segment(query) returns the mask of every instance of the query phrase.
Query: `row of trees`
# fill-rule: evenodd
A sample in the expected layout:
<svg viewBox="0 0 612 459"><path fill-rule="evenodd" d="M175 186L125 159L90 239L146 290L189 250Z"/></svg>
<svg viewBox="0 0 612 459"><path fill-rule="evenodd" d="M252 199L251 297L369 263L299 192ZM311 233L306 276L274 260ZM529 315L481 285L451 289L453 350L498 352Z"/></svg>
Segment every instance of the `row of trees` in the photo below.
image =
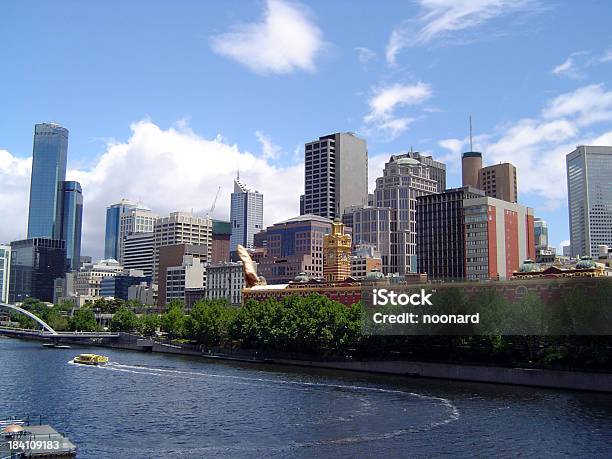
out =
<svg viewBox="0 0 612 459"><path fill-rule="evenodd" d="M482 323L476 326L468 323L458 336L456 326L442 325L427 335L387 336L370 333L365 316L368 311L360 305L347 307L326 297L314 294L307 297L292 296L258 302L249 301L241 308L232 307L226 301L200 301L186 314L182 302L171 302L162 315L148 312L137 315L130 304L118 304L109 327L111 331L133 332L152 337L159 328L172 340L182 340L213 347L242 348L342 356L350 354L357 358L405 358L421 360L519 365L612 369L612 280L604 280L588 292L578 288L553 305L544 305L538 297L529 294L511 304L491 289L469 299L459 288L444 289L437 293L431 312L473 313L480 310ZM94 312L96 304L76 310L70 317L67 304L51 307L33 301L25 306L55 328L86 331L98 330ZM521 330L519 334L509 335L507 330Z"/></svg>

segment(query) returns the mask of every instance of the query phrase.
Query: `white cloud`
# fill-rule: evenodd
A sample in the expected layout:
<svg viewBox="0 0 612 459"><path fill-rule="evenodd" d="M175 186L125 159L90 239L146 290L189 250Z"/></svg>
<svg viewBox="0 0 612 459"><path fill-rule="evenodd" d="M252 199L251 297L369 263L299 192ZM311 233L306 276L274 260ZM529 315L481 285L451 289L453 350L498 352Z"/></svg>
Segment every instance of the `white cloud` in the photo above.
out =
<svg viewBox="0 0 612 459"><path fill-rule="evenodd" d="M600 58L599 61L602 63L606 63L612 61L612 49L608 49Z"/></svg>
<svg viewBox="0 0 612 459"><path fill-rule="evenodd" d="M282 150L279 146L275 145L269 137L260 131L256 131L255 135L257 139L260 143L262 147L262 151L264 159L277 159Z"/></svg>
<svg viewBox="0 0 612 459"><path fill-rule="evenodd" d="M0 208L2 213L2 217L0 227L0 244L9 242L13 240L23 239L26 237L27 225L27 217L29 201L29 180L31 173L31 158L23 159L15 156L5 150L0 150L0 195Z"/></svg>
<svg viewBox="0 0 612 459"><path fill-rule="evenodd" d="M419 17L415 20L407 21L392 31L386 50L386 58L388 63L392 65L396 64L396 56L404 48L428 43L436 39L448 37L452 33L476 27L492 19L514 12L525 10L534 5L536 1L528 0L417 0L422 10Z"/></svg>
<svg viewBox="0 0 612 459"><path fill-rule="evenodd" d="M187 128L175 128L163 129L148 120L131 125L132 135L127 141L109 144L106 151L89 170L68 170L68 178L80 181L83 187L84 201L83 253L97 257L102 255L106 206L124 197L141 201L161 215L174 211L191 211L204 215L210 206L220 184L222 188L213 218L229 219L229 200L237 165L239 164L241 176L250 187L260 190L264 195L264 214L266 225L299 214L299 197L303 187L303 164L281 167L226 142L220 136L210 139L200 137ZM27 194L30 178L30 159L18 159L6 152L0 152L0 208L9 213L8 224L0 225L0 240L12 240L25 237L27 218Z"/></svg>
<svg viewBox="0 0 612 459"><path fill-rule="evenodd" d="M417 105L430 98L432 94L431 85L421 82L412 85L394 84L389 86L376 88L368 102L370 112L365 116L363 120L366 125L379 131L387 133L392 138L393 138L405 131L410 124L415 121L414 117L397 116L395 113L398 108L409 106Z"/></svg>
<svg viewBox="0 0 612 459"><path fill-rule="evenodd" d="M233 27L232 31L212 37L210 43L214 52L232 59L244 65L254 72L261 74L284 74L291 73L297 70L315 71L315 61L324 46L321 30L314 22L308 9L301 4L280 0L267 0L264 15L260 22L237 25Z"/></svg>
<svg viewBox="0 0 612 459"><path fill-rule="evenodd" d="M575 117L577 123L581 126L585 126L600 122L612 120L612 91L607 91L602 84L594 84L582 87L572 92L563 94L555 98L543 111L543 117L549 119L567 117Z"/></svg>
<svg viewBox="0 0 612 459"><path fill-rule="evenodd" d="M553 69L552 73L556 75L565 75L574 78L576 75L576 70L574 66L573 57L568 57L564 62L558 65Z"/></svg>
<svg viewBox="0 0 612 459"><path fill-rule="evenodd" d="M355 50L356 50L358 55L358 59L361 64L366 64L373 60L377 58L376 52L368 48L362 47L356 47Z"/></svg>

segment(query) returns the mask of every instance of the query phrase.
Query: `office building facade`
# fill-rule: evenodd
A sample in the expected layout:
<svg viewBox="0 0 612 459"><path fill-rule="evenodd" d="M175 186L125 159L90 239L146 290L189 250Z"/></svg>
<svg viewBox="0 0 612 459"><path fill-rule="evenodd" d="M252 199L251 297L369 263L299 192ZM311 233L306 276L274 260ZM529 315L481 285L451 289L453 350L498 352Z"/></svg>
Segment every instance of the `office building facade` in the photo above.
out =
<svg viewBox="0 0 612 459"><path fill-rule="evenodd" d="M33 150L32 169L30 189L28 224L27 239L38 238L52 238L59 239L61 221L57 219L61 214L60 210L62 189L61 185L65 180L66 174L68 139L68 130L57 124L49 123L35 124Z"/></svg>
<svg viewBox="0 0 612 459"><path fill-rule="evenodd" d="M596 257L599 245L612 245L612 147L604 146L579 146L566 156L568 200L571 252L573 257L581 256Z"/></svg>
<svg viewBox="0 0 612 459"><path fill-rule="evenodd" d="M211 263L206 268L206 298L211 300L218 299L225 299L233 305L242 305L242 290L245 286L245 282L243 266L242 262L222 262L220 263Z"/></svg>
<svg viewBox="0 0 612 459"><path fill-rule="evenodd" d="M80 183L75 181L63 181L61 185L60 203L58 220L60 224L60 228L58 238L64 240L66 244L68 270L73 271L78 270L80 265L83 209L83 198L82 189Z"/></svg>
<svg viewBox="0 0 612 459"><path fill-rule="evenodd" d="M452 281L463 280L467 279L464 211L463 200L484 197L484 191L471 187L461 187L463 188L450 189L441 193L418 196L417 201L417 264L419 273L426 273L429 279L443 281ZM469 249L471 254L475 253L473 249Z"/></svg>
<svg viewBox="0 0 612 459"><path fill-rule="evenodd" d="M332 221L326 218L315 215L302 215L275 224L267 228L267 240L266 255L259 260L258 273L266 279L268 284L281 284L293 280L299 273L303 272L308 276L314 278L323 278L323 237L331 232Z"/></svg>
<svg viewBox="0 0 612 459"><path fill-rule="evenodd" d="M162 280L157 278L160 248L164 246L180 244L188 244L204 246L207 250L206 261L210 260L212 253L212 220L208 217L198 217L190 213L180 212L173 212L169 216L156 219L154 230L154 273L153 278L155 283L159 283Z"/></svg>
<svg viewBox="0 0 612 459"><path fill-rule="evenodd" d="M470 151L462 153L462 186L467 188L467 186L480 189L479 176L480 178L480 171L482 168L482 153Z"/></svg>
<svg viewBox="0 0 612 459"><path fill-rule="evenodd" d="M122 265L124 262L124 245L127 237L135 234L144 233L148 233L152 234L154 230L155 220L159 217L152 210L140 204L139 204L134 207L125 209L125 211L120 215L119 234L119 251L118 260Z"/></svg>
<svg viewBox="0 0 612 459"><path fill-rule="evenodd" d="M155 240L153 232L140 232L126 236L122 245L122 250L121 265L127 269L135 269L143 271L145 276L152 276L154 263L154 244Z"/></svg>
<svg viewBox="0 0 612 459"><path fill-rule="evenodd" d="M255 234L263 229L263 195L258 191L249 189L238 177L234 181L234 191L231 195L230 212L231 231L230 244L230 251L235 252L239 244L247 248L254 248L253 239Z"/></svg>
<svg viewBox="0 0 612 459"><path fill-rule="evenodd" d="M305 192L300 201L300 214L314 214L328 219L341 218L346 208L351 206L366 205L368 193L368 158L366 141L350 133L334 133L305 144Z"/></svg>
<svg viewBox="0 0 612 459"><path fill-rule="evenodd" d="M96 298L101 296L102 279L118 275L123 271L123 267L114 259L105 259L94 263L86 264L76 273L74 282L75 286L76 294L83 297Z"/></svg>
<svg viewBox="0 0 612 459"><path fill-rule="evenodd" d="M478 187L484 191L486 195L492 197L514 203L518 202L517 181L517 175L515 166L509 163L501 163L481 168L479 172Z"/></svg>
<svg viewBox="0 0 612 459"><path fill-rule="evenodd" d="M211 262L214 263L226 262L230 260L230 242L232 231L232 227L231 222L216 220L212 220L212 239Z"/></svg>
<svg viewBox="0 0 612 459"><path fill-rule="evenodd" d="M11 242L11 265L9 285L9 303L21 302L28 298L34 298L46 302L52 302L54 298L54 283L56 279L63 278L66 272L66 252L65 241L51 238L33 238Z"/></svg>
<svg viewBox="0 0 612 459"><path fill-rule="evenodd" d="M392 157L385 165L382 177L377 178L374 196L376 207L391 209L390 216L390 251L387 269L388 273L397 273L402 276L409 272L416 272L417 267L416 256L416 213L417 197L424 195L437 193L440 186L438 182L430 177L430 167L413 158ZM383 250L379 247L382 255Z"/></svg>
<svg viewBox="0 0 612 459"><path fill-rule="evenodd" d="M122 272L112 276L102 278L100 285L100 295L105 298L110 297L127 301L129 298L129 288L133 286L137 286L142 284L149 285L151 284L151 279L149 276L145 276L141 270L125 269Z"/></svg>
<svg viewBox="0 0 612 459"><path fill-rule="evenodd" d="M549 245L548 236L548 231L547 222L541 218L535 217L534 220L534 235L535 247L536 251L548 249Z"/></svg>
<svg viewBox="0 0 612 459"><path fill-rule="evenodd" d="M121 216L127 211L136 207L136 204L126 199L123 199L118 203L113 204L107 207L106 213L105 236L105 242L104 259L114 259L118 261L120 257L120 250L121 236L120 232L121 224Z"/></svg>
<svg viewBox="0 0 612 459"><path fill-rule="evenodd" d="M4 303L8 303L9 299L10 271L11 247L8 245L0 245L0 302Z"/></svg>
<svg viewBox="0 0 612 459"><path fill-rule="evenodd" d="M204 244L179 243L175 244L165 245L159 247L158 256L158 309L163 309L169 300L176 299L184 300L184 292L185 288L204 288L206 284L206 271L205 267L208 262L210 255L210 250L208 246ZM174 289L169 295L167 284L169 280L174 283L172 287ZM189 272L199 272L201 264L203 274L199 277ZM179 283L180 279L187 280L187 284L183 283L181 289Z"/></svg>
<svg viewBox="0 0 612 459"><path fill-rule="evenodd" d="M509 279L526 259L535 260L534 224L533 209L514 203L489 197L480 197L463 200L465 233L466 255L466 280Z"/></svg>

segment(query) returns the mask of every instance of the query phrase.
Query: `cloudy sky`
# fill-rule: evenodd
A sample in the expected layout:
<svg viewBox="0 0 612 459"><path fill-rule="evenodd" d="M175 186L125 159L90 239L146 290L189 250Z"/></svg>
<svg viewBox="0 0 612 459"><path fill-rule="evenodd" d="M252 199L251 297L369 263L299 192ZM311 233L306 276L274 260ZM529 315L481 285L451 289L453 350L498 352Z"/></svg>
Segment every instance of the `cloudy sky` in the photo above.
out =
<svg viewBox="0 0 612 459"><path fill-rule="evenodd" d="M509 160L518 167L519 201L536 209L536 214L548 220L553 246L568 239L565 156L578 144L612 144L612 3L599 1L477 0L410 0L378 2L265 0L232 2L172 1L40 2L4 1L0 18L0 243L26 237L33 124L44 121L59 122L70 130L68 178L82 182L85 201L83 253L98 257L102 255L105 206L124 197L140 201L162 214L177 210L207 213L219 185L222 189L213 217L229 219L229 197L237 166L245 182L264 193L266 225L297 214L303 184L302 143L332 132L353 131L368 139L371 184L390 155L412 149L430 153L448 163L448 186L460 186L460 153L468 148L468 116L473 115L475 148L483 151L486 165Z"/></svg>

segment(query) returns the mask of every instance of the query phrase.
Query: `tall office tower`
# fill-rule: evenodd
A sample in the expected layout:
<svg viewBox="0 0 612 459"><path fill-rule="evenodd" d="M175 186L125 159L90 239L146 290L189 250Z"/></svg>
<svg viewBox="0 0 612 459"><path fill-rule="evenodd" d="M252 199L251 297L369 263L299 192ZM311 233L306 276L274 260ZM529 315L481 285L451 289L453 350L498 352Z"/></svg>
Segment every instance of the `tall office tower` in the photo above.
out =
<svg viewBox="0 0 612 459"><path fill-rule="evenodd" d="M59 239L58 230L60 226L58 219L61 196L61 183L65 180L67 159L68 130L57 124L47 123L35 124L29 208L28 227L27 235L28 239L42 237Z"/></svg>
<svg viewBox="0 0 612 459"><path fill-rule="evenodd" d="M136 204L126 199L123 199L118 203L113 204L107 207L106 214L105 243L104 258L118 260L120 256L120 243L121 239L120 232L121 216L128 210L135 208Z"/></svg>
<svg viewBox="0 0 612 459"><path fill-rule="evenodd" d="M172 212L169 216L156 219L154 230L154 272L153 279L156 284L160 282L164 279L158 279L158 268L160 261L160 248L164 246L179 244L187 244L202 245L206 246L207 254L206 261L210 260L212 253L212 220L208 217L197 217L190 213L176 212ZM161 290L160 291L159 298L163 297Z"/></svg>
<svg viewBox="0 0 612 459"><path fill-rule="evenodd" d="M466 279L471 280L498 279L509 279L518 268L527 259L535 260L535 251L533 209L517 204L489 197L479 197L463 200L466 250Z"/></svg>
<svg viewBox="0 0 612 459"><path fill-rule="evenodd" d="M11 247L8 245L0 245L0 302L4 303L8 303L9 299L8 297L9 293L10 271Z"/></svg>
<svg viewBox="0 0 612 459"><path fill-rule="evenodd" d="M333 282L343 281L351 275L351 235L345 234L343 223L338 219L332 223L332 229L331 233L324 236L323 241L323 276L326 281Z"/></svg>
<svg viewBox="0 0 612 459"><path fill-rule="evenodd" d="M571 247L572 256L582 256L597 257L598 245L612 245L612 146L579 146L566 156L569 218Z"/></svg>
<svg viewBox="0 0 612 459"><path fill-rule="evenodd" d="M158 307L161 311L169 301L174 299L185 300L185 289L204 289L206 285L206 265L210 258L210 247L204 244L177 243L159 247L158 270Z"/></svg>
<svg viewBox="0 0 612 459"><path fill-rule="evenodd" d="M396 155L392 156L398 159L404 157L415 159L424 165L429 166L430 178L435 180L439 185L438 192L443 192L446 188L446 165L442 162L434 160L432 156L411 151L403 155Z"/></svg>
<svg viewBox="0 0 612 459"><path fill-rule="evenodd" d="M140 204L139 204L134 207L125 209L123 213L120 215L119 230L119 248L118 261L123 264L124 250L125 241L128 236L140 233L153 233L155 221L159 216L150 209Z"/></svg>
<svg viewBox="0 0 612 459"><path fill-rule="evenodd" d="M139 232L126 236L123 242L123 248L121 264L125 269L135 269L143 271L143 275L151 277L153 275L154 255L154 232Z"/></svg>
<svg viewBox="0 0 612 459"><path fill-rule="evenodd" d="M472 152L464 152L462 155L462 187L469 186L480 189L479 177L482 166L482 153L470 151Z"/></svg>
<svg viewBox="0 0 612 459"><path fill-rule="evenodd" d="M305 144L305 191L301 213L318 215L329 219L340 218L348 206L367 205L368 187L368 161L366 141L357 137L351 133L334 133Z"/></svg>
<svg viewBox="0 0 612 459"><path fill-rule="evenodd" d="M315 215L302 215L275 224L266 229L267 237L267 254L258 261L258 274L263 276L269 285L286 283L294 279L300 273L304 273L311 278L321 278L323 274L323 241L324 235L329 234L332 228L332 221L326 218Z"/></svg>
<svg viewBox="0 0 612 459"><path fill-rule="evenodd" d="M231 224L230 251L235 252L239 244L247 248L253 248L253 238L255 234L263 229L263 195L259 191L248 189L238 176L234 181L234 191L231 195L231 203L230 216Z"/></svg>
<svg viewBox="0 0 612 459"><path fill-rule="evenodd" d="M47 238L31 238L23 240L11 242L11 264L9 298L9 303L21 302L28 298L35 298L45 302L54 302L54 283L56 279L64 277L66 272L66 254L65 241Z"/></svg>
<svg viewBox="0 0 612 459"><path fill-rule="evenodd" d="M517 178L515 166L509 163L501 163L482 168L479 172L479 179L478 177L479 188L485 191L486 195L492 197L510 202L516 203L518 199L517 190Z"/></svg>
<svg viewBox="0 0 612 459"><path fill-rule="evenodd" d="M477 198L486 196L483 191L472 187L463 187L447 190L442 193L418 196L417 201L417 256L418 272L427 274L430 279L444 281L463 280L467 279L466 266L466 251L463 201L467 199ZM469 248L468 253L472 256L477 253L485 253L484 249Z"/></svg>
<svg viewBox="0 0 612 459"><path fill-rule="evenodd" d="M390 252L388 269L390 273L397 273L403 275L409 272L416 272L416 212L417 196L436 193L439 187L439 183L430 177L430 167L423 164L413 158L401 157L397 158L392 156L385 166L382 177L376 178L375 199L376 207L390 208Z"/></svg>
<svg viewBox="0 0 612 459"><path fill-rule="evenodd" d="M80 183L75 181L65 181L61 183L60 205L58 207L58 219L59 227L58 238L64 240L66 244L67 264L67 270L72 271L79 270L80 261L82 225L83 203L83 197Z"/></svg>
<svg viewBox="0 0 612 459"><path fill-rule="evenodd" d="M549 245L548 238L548 231L547 222L541 218L535 217L534 220L534 234L535 246L536 250L547 249Z"/></svg>

